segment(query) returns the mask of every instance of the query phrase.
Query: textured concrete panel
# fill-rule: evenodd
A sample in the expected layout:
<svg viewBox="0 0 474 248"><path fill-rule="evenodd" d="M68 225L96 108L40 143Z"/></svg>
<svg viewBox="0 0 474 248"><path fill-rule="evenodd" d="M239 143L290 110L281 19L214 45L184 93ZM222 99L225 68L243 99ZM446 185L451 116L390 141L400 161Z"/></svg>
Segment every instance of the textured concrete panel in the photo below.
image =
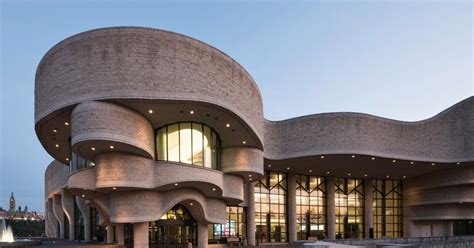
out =
<svg viewBox="0 0 474 248"><path fill-rule="evenodd" d="M69 173L69 166L68 166L57 161L52 161L48 166L45 172L45 199L51 198L53 194L61 193L61 189L67 186L67 180Z"/></svg>
<svg viewBox="0 0 474 248"><path fill-rule="evenodd" d="M149 99L190 100L211 103L230 110L242 118L256 133L263 141L263 116L261 95L251 76L234 60L220 51L200 41L174 33L155 29L130 27L114 27L94 30L82 33L69 38L56 45L44 56L37 69L35 92L35 116L36 122L58 109L88 100L109 99Z"/></svg>
<svg viewBox="0 0 474 248"><path fill-rule="evenodd" d="M426 120L415 122L402 122L359 113L331 113L306 116L275 122L265 121L265 158L275 160L299 157L332 154L362 154L419 161L456 162L474 160L474 97L470 97L435 116Z"/></svg>
<svg viewBox="0 0 474 248"><path fill-rule="evenodd" d="M76 106L72 112L72 147L75 152L85 158L92 160L95 154L106 151L111 151L109 144L114 145L113 151L121 151L135 153L150 158L154 158L155 151L154 148L154 131L147 119L134 111L118 105L110 103L94 101L84 102ZM97 149L92 152L91 147ZM99 143L94 141L102 141Z"/></svg>
<svg viewBox="0 0 474 248"><path fill-rule="evenodd" d="M249 174L251 174L255 181L259 179L263 176L263 153L260 149L245 147L233 147L222 149L222 157L221 161L222 167L222 171L226 173L231 173L240 175L247 179Z"/></svg>

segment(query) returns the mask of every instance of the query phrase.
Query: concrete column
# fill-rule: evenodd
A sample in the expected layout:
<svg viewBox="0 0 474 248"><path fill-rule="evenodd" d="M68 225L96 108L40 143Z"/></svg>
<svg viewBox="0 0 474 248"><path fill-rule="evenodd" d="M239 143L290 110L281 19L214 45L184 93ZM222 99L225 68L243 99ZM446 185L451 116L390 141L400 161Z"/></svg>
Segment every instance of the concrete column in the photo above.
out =
<svg viewBox="0 0 474 248"><path fill-rule="evenodd" d="M198 227L198 248L207 248L208 246L208 227L207 223L201 221L197 223Z"/></svg>
<svg viewBox="0 0 474 248"><path fill-rule="evenodd" d="M364 206L364 238L369 238L369 229L374 227L373 226L373 179L365 179L364 182L364 195L365 199Z"/></svg>
<svg viewBox="0 0 474 248"><path fill-rule="evenodd" d="M294 243L297 239L296 230L296 174L294 173L289 173L288 176L288 184L287 188L288 200L288 236L289 234L288 240L290 244Z"/></svg>
<svg viewBox="0 0 474 248"><path fill-rule="evenodd" d="M249 183L245 185L246 189L246 193L248 194L248 198L247 217L247 244L250 246L255 246L256 242L255 241L255 234L256 230L255 221L255 197L254 193L255 189L255 183Z"/></svg>
<svg viewBox="0 0 474 248"><path fill-rule="evenodd" d="M53 198L53 212L56 219L59 224L59 234L58 238L63 239L65 238L64 217L64 212L63 214L61 199L61 195L54 195Z"/></svg>
<svg viewBox="0 0 474 248"><path fill-rule="evenodd" d="M45 203L45 233L48 238L56 237L53 229L53 223L52 219L53 217L51 213L51 208L50 199L47 199Z"/></svg>
<svg viewBox="0 0 474 248"><path fill-rule="evenodd" d="M134 223L134 248L148 248L149 246L149 226L148 222L143 222L141 223Z"/></svg>
<svg viewBox="0 0 474 248"><path fill-rule="evenodd" d="M83 219L84 223L84 241L86 242L90 242L91 240L91 232L90 213L90 209L88 205L86 203L84 199L79 197L80 196L76 196L76 202L79 210Z"/></svg>
<svg viewBox="0 0 474 248"><path fill-rule="evenodd" d="M106 234L107 238L107 244L113 244L114 242L114 225L110 224L108 226L107 224L106 230L107 230Z"/></svg>
<svg viewBox="0 0 474 248"><path fill-rule="evenodd" d="M330 176L328 176L326 181L327 187L326 198L327 196L327 225L328 239L335 239L336 228L335 221L335 182L334 177Z"/></svg>
<svg viewBox="0 0 474 248"><path fill-rule="evenodd" d="M454 236L454 221L450 220L448 220L447 223L447 236Z"/></svg>
<svg viewBox="0 0 474 248"><path fill-rule="evenodd" d="M115 230L117 242L118 245L123 245L125 244L124 235L124 224L116 224L115 227L116 227Z"/></svg>
<svg viewBox="0 0 474 248"><path fill-rule="evenodd" d="M75 199L74 195L69 192L68 191L63 189L61 192L61 197L62 207L65 214L68 219L69 225L69 240L72 241L75 239L74 210L74 203Z"/></svg>

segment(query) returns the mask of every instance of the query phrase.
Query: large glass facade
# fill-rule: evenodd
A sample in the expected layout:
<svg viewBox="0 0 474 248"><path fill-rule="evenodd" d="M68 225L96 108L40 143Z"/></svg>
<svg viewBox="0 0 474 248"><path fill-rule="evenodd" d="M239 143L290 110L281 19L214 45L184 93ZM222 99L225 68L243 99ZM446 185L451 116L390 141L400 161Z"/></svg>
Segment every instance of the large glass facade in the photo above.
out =
<svg viewBox="0 0 474 248"><path fill-rule="evenodd" d="M336 239L345 239L364 238L364 184L362 179L335 178L335 197L336 231Z"/></svg>
<svg viewBox="0 0 474 248"><path fill-rule="evenodd" d="M256 238L258 243L275 242L287 242L287 177L285 173L279 172L273 172L265 171L265 175L255 186L255 212L256 234Z"/></svg>
<svg viewBox="0 0 474 248"><path fill-rule="evenodd" d="M246 235L246 212L243 207L233 206L226 206L226 216L227 222L224 224L212 224L208 225L208 233L209 243L228 243L229 240L235 241L235 239L241 241Z"/></svg>
<svg viewBox="0 0 474 248"><path fill-rule="evenodd" d="M197 224L187 209L183 206L178 204L162 216L159 220L155 221L149 222L149 247L151 248L172 245L176 245L177 247L191 243L196 246L197 242Z"/></svg>
<svg viewBox="0 0 474 248"><path fill-rule="evenodd" d="M296 175L296 224L297 240L306 240L310 237L316 237L320 239L327 237L326 212L326 177L300 175Z"/></svg>
<svg viewBox="0 0 474 248"><path fill-rule="evenodd" d="M208 126L198 123L186 122L188 123L177 123L160 128L157 132L156 137L157 160L171 161L207 167L208 168L219 169L220 140L216 132L215 132Z"/></svg>
<svg viewBox="0 0 474 248"><path fill-rule="evenodd" d="M402 190L402 180L374 180L373 187L373 210L374 232L374 238L381 238L386 237L395 238L402 237Z"/></svg>

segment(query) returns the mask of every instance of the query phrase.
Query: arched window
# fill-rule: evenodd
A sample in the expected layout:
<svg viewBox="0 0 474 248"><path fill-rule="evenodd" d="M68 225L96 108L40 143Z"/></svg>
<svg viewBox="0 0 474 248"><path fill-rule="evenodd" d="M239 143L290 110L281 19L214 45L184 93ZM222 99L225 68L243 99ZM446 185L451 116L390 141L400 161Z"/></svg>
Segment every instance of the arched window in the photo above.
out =
<svg viewBox="0 0 474 248"><path fill-rule="evenodd" d="M186 123L178 123L169 125L161 128L157 131L156 138L157 160L172 161L206 167L208 168L219 169L220 140L216 132L209 127L205 125L198 123L184 122Z"/></svg>

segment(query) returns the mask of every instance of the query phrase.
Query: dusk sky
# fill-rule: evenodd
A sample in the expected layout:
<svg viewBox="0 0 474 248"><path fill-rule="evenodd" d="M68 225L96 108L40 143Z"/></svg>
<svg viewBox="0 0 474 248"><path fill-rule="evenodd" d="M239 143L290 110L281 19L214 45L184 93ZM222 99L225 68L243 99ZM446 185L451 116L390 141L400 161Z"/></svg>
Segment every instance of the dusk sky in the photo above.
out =
<svg viewBox="0 0 474 248"><path fill-rule="evenodd" d="M209 1L17 1L1 0L1 40L0 163L0 206L7 207L10 192L14 192L19 206L28 205L29 209L44 211L44 170L52 160L39 143L34 130L34 81L36 68L43 55L55 44L72 35L91 29L112 26L141 26L164 29L187 35L214 46L238 61L252 76L257 83L263 96L265 117L271 120L279 120L322 112L361 112L398 120L415 121L428 118L474 94L473 71L473 2L469 0L407 1Z"/></svg>

